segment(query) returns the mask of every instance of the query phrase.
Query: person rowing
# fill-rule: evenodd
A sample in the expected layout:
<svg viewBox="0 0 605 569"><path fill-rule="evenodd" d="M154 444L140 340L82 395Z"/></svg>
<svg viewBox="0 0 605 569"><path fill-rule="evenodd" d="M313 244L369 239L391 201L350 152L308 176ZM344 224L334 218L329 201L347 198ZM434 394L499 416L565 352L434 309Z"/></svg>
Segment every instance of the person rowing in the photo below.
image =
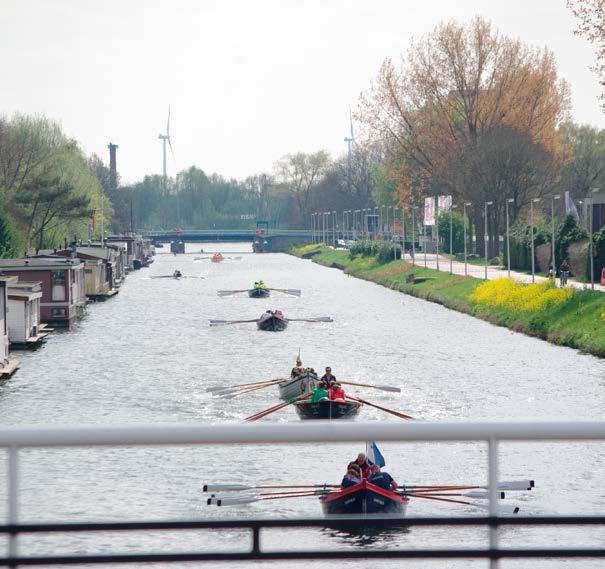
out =
<svg viewBox="0 0 605 569"><path fill-rule="evenodd" d="M362 478L367 480L372 474L371 470L371 466L367 458L366 454L362 453L359 453L357 458L354 462L359 466Z"/></svg>
<svg viewBox="0 0 605 569"><path fill-rule="evenodd" d="M344 401L346 397L344 390L338 382L334 382L328 389L329 396L330 400L339 401Z"/></svg>
<svg viewBox="0 0 605 569"><path fill-rule="evenodd" d="M311 400L312 403L315 403L326 400L329 400L329 394L324 383L320 382L313 390Z"/></svg>
<svg viewBox="0 0 605 569"><path fill-rule="evenodd" d="M360 469L356 462L350 462L347 468L347 472L343 478L341 484L341 490L358 484L360 483L362 478Z"/></svg>
<svg viewBox="0 0 605 569"><path fill-rule="evenodd" d="M386 490L390 490L394 491L398 489L398 485L394 479L386 472L382 472L380 468L376 463L371 468L371 474L367 482Z"/></svg>
<svg viewBox="0 0 605 569"><path fill-rule="evenodd" d="M325 383L325 384L328 388L331 387L334 382L336 382L336 378L332 373L331 366L330 368L329 366L325 368L325 374L321 377L321 381Z"/></svg>
<svg viewBox="0 0 605 569"><path fill-rule="evenodd" d="M182 275L181 271L177 269L177 270L174 271L173 276L174 278L178 278L182 277Z"/></svg>

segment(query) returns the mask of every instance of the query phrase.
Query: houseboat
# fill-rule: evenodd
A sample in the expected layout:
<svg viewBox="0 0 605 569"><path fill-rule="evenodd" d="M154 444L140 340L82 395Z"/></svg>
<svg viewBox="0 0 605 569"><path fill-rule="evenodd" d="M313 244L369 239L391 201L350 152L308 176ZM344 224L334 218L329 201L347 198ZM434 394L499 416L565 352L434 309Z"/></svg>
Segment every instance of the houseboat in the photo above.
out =
<svg viewBox="0 0 605 569"><path fill-rule="evenodd" d="M0 272L10 276L17 276L24 281L38 281L42 283L42 295L40 303L41 321L55 326L70 327L83 313L86 304L84 270L84 264L79 258L68 258L57 255L48 256L39 255L17 259L0 259Z"/></svg>
<svg viewBox="0 0 605 569"><path fill-rule="evenodd" d="M42 282L26 282L18 281L18 277L9 277L17 282L8 283L8 315L7 319L10 349L35 349L41 346L52 329L46 329L46 325L40 322L40 305L42 294Z"/></svg>
<svg viewBox="0 0 605 569"><path fill-rule="evenodd" d="M20 363L17 359L9 357L9 343L7 315L8 307L8 286L18 280L13 276L0 276L0 379L11 377L19 367Z"/></svg>

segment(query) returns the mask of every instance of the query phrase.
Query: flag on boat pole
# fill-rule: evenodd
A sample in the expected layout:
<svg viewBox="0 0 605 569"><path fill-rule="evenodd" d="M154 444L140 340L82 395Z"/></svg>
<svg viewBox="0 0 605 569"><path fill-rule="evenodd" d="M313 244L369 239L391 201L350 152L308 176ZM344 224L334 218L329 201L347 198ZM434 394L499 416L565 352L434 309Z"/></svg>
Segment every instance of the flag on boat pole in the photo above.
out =
<svg viewBox="0 0 605 569"><path fill-rule="evenodd" d="M380 467L384 467L386 463L384 458L377 446L375 441L367 441L366 444L366 455L369 463L376 464Z"/></svg>

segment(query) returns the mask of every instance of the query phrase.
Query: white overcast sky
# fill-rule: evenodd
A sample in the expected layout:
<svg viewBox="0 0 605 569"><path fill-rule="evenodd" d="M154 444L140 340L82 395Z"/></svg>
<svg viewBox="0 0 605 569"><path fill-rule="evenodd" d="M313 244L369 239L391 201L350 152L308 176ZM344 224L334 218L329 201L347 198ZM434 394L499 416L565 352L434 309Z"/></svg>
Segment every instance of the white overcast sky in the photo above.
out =
<svg viewBox="0 0 605 569"><path fill-rule="evenodd" d="M452 18L463 22L478 14L488 19L505 34L554 50L562 76L571 82L574 120L605 128L605 118L598 105L599 86L590 69L594 50L584 39L573 36L574 19L563 0L363 0L258 0L0 0L0 114L41 113L59 121L69 135L79 140L86 153L96 152L107 161L107 143L119 143L118 168L124 181L136 181L146 174L161 173L161 143L157 137L166 125L167 108L171 107L171 133L176 159L168 164L169 174L193 165L237 179L271 169L274 162L286 153L327 149L333 156L345 151L349 106L354 107L360 93L368 87L384 58L400 56L412 39L433 30L438 23Z"/></svg>

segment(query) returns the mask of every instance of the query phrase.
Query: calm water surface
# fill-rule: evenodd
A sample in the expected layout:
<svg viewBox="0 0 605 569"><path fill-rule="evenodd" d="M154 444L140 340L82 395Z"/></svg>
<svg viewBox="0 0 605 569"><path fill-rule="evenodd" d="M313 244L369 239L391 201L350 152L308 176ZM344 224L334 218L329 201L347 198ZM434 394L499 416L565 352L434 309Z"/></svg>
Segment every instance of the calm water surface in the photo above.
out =
<svg viewBox="0 0 605 569"><path fill-rule="evenodd" d="M360 389L356 392L376 402L427 419L603 419L605 415L605 362L566 348L557 347L299 259L283 255L246 255L217 264L194 258L201 245L208 251L249 251L249 244L188 245L188 254L175 257L160 250L152 267L131 274L115 299L89 307L87 316L73 332L53 334L42 351L23 354L20 372L0 386L0 407L3 425L88 423L235 422L277 402L272 388L229 400L209 397L206 386L284 377L292 366L299 349L304 363L319 370L330 364L338 378L403 387L401 395ZM23 452L19 518L24 521L111 520L321 515L316 498L262 502L234 508L209 508L199 489L204 482L312 483L339 482L347 462L364 448L361 444L243 447L31 450ZM501 479L535 478L536 490L518 495L524 514L602 513L605 505L605 453L601 443L502 444ZM387 462L387 469L400 483L480 483L486 481L484 445L464 444L385 444L380 445ZM248 548L248 534L234 531L72 536L61 540L46 537L20 540L21 551L28 554L125 551ZM266 531L263 548L485 546L483 530L411 529L359 536L326 529L303 531ZM502 543L516 545L594 545L605 540L605 533L597 530L508 529L501 531ZM267 308L281 308L289 317L334 316L334 324L293 323L280 334L258 332L254 324L209 328L207 319L253 319ZM217 289L243 289L259 278L276 288L302 288L301 299L276 295L269 299L218 298ZM475 512L469 508L414 500L407 511L412 515L466 515ZM485 562L374 562L379 567L485 567ZM503 562L501 567L602 567L596 560L570 562ZM396 421L394 417L366 407L359 416L365 420ZM293 409L285 409L264 420L278 422L297 421ZM177 268L190 278L179 280L149 278L153 275L171 274ZM0 470L1 515L6 515L4 468ZM334 562L314 562L312 567L334 567ZM346 561L349 567L367 567L367 563ZM302 566L282 562L271 567Z"/></svg>

